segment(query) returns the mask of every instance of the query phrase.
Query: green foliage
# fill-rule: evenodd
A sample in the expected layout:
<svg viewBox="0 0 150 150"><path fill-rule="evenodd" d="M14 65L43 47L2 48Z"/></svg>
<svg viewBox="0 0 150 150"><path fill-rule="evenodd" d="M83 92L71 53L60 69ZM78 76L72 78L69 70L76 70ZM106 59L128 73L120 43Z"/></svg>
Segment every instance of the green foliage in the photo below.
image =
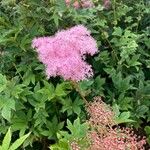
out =
<svg viewBox="0 0 150 150"><path fill-rule="evenodd" d="M16 140L16 141L11 144L11 140L12 134L10 128L9 128L2 142L2 145L0 146L0 150L15 150L19 148L17 147L20 147L30 134L31 133L29 133L25 135L24 135Z"/></svg>
<svg viewBox="0 0 150 150"><path fill-rule="evenodd" d="M79 144L82 149L85 149L88 145L86 138L86 136L88 129L88 125L85 123L81 124L80 119L78 118L74 121L73 125L70 121L71 120L67 120L67 128L68 128L70 133L69 133L65 131L60 131L57 136L58 136L59 142L57 144L50 146L50 149L55 150L60 150L61 148L65 150L71 150L70 147L71 142L76 142L74 141L75 139L78 144Z"/></svg>
<svg viewBox="0 0 150 150"><path fill-rule="evenodd" d="M15 135L23 136L28 131L32 132L24 144L24 147L30 147L37 140L40 144L41 139L46 138L51 141L58 142L57 148L52 149L64 149L68 146L67 139L76 136L81 136L85 128L79 120L73 121L78 117L85 121L86 117L84 109L84 104L79 94L75 91L70 83L59 78L52 78L47 80L45 76L44 66L37 60L37 55L31 47L31 42L34 37L41 36L48 36L52 35L59 30L68 28L77 24L82 24L91 30L92 36L96 39L100 52L92 58L88 58L88 62L93 66L94 74L93 79L80 82L79 85L81 92L89 101L95 96L102 96L106 102L114 106L118 123L131 123L137 128L142 127L150 122L150 62L150 54L149 50L150 46L149 31L150 17L150 4L148 0L136 0L111 1L111 7L105 10L102 5L102 0L94 0L95 4L95 8L83 9L77 9L66 7L64 0L25 0L20 1L12 0L2 0L0 3L0 89L0 131L2 138L10 126ZM65 133L64 138L60 138L58 134L62 136L62 130Z"/></svg>
<svg viewBox="0 0 150 150"><path fill-rule="evenodd" d="M145 129L144 129L147 135L147 140L150 145L150 126L146 126Z"/></svg>
<svg viewBox="0 0 150 150"><path fill-rule="evenodd" d="M81 107L80 107L83 103L84 102L80 99L76 99L73 103L71 99L68 99L66 103L66 101L63 101L64 104L62 108L62 112L68 111L67 112L67 113L69 117L73 112L77 114L78 116L81 112Z"/></svg>
<svg viewBox="0 0 150 150"><path fill-rule="evenodd" d="M119 109L119 107L116 103L113 107L113 111L115 115L115 123L118 124L125 123L136 122L134 120L130 119L131 115L129 111L125 111L121 113Z"/></svg>

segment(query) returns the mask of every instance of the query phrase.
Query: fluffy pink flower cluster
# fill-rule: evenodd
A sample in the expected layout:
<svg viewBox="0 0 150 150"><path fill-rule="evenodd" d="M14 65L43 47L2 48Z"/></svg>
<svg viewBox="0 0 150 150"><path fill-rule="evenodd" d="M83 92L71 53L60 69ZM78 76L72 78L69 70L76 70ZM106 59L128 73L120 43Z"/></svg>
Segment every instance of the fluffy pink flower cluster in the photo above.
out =
<svg viewBox="0 0 150 150"><path fill-rule="evenodd" d="M87 150L144 150L144 146L146 143L145 139L140 139L136 136L132 130L127 128L123 129L119 129L115 128L116 129L110 129L106 134L102 134L98 132L94 131L89 134L89 138L91 139L91 144L89 149Z"/></svg>
<svg viewBox="0 0 150 150"><path fill-rule="evenodd" d="M92 125L94 125L98 126L99 124L102 128L102 126L107 126L107 125L111 126L115 124L114 118L114 114L110 107L105 103L102 101L100 97L95 97L93 102L90 102L87 108L87 111L90 117L89 121L90 125L94 126Z"/></svg>
<svg viewBox="0 0 150 150"><path fill-rule="evenodd" d="M73 141L72 143L71 141L70 147L71 145L71 150L81 150L81 149L77 142Z"/></svg>
<svg viewBox="0 0 150 150"><path fill-rule="evenodd" d="M80 4L78 1L79 0L65 0L67 6L69 7L73 1L73 4L74 8L78 9L78 8L82 7L83 8L89 8L94 6L93 2L91 1L93 0L80 0Z"/></svg>
<svg viewBox="0 0 150 150"><path fill-rule="evenodd" d="M91 130L88 135L88 139L91 141L90 148L89 146L88 150L131 150L144 150L144 146L146 143L145 139L143 138L137 137L136 133L135 135L132 129L128 128L122 128L124 129L117 128L113 128L113 127L115 124L114 114L108 105L103 102L102 101L100 97L96 97L93 102L90 103L87 109L88 114L89 112L90 118L88 122L91 127Z"/></svg>
<svg viewBox="0 0 150 150"><path fill-rule="evenodd" d="M88 121L87 122L89 123L90 127L90 129L86 137L88 144L89 144L88 147L85 147L86 150L144 150L144 146L146 143L146 141L144 137L140 137L135 134L132 128L124 128L114 127L116 126L114 117L114 113L111 108L107 104L102 101L100 97L96 97L93 102L90 102L87 106L87 111L90 117ZM81 148L80 144L76 142L72 142L70 146L71 148L71 150L80 150Z"/></svg>
<svg viewBox="0 0 150 150"><path fill-rule="evenodd" d="M103 0L103 5L105 9L108 9L110 7L111 3L111 1L109 0Z"/></svg>
<svg viewBox="0 0 150 150"><path fill-rule="evenodd" d="M38 53L38 57L41 62L46 65L46 73L48 78L51 77L60 76L64 78L65 80L69 80L78 81L86 79L92 76L93 72L91 66L86 63L85 60L85 54L93 55L98 51L96 42L90 35L90 31L87 30L87 28L81 25L77 25L77 26L71 28L67 30L63 30L59 32L57 32L54 36L48 37L43 37L35 38L32 43L32 47L35 48Z"/></svg>

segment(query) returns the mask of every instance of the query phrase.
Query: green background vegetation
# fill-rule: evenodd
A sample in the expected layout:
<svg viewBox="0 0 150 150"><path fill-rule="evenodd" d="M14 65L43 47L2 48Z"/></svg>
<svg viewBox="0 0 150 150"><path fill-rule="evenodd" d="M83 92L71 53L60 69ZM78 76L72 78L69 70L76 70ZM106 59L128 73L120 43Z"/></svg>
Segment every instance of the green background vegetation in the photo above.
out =
<svg viewBox="0 0 150 150"><path fill-rule="evenodd" d="M65 141L59 141L59 131L66 131L65 137L68 138L82 137L85 134L77 131L86 131L85 125L81 123L86 120L86 114L84 110L84 105L80 96L72 87L70 83L59 78L46 79L44 71L44 66L38 61L36 52L31 47L31 42L34 37L41 36L48 36L52 35L59 30L68 28L78 24L83 24L91 31L93 36L97 42L98 46L100 52L92 58L88 58L88 62L93 66L94 74L93 78L79 83L82 92L89 101L95 96L101 96L105 102L112 106L118 117L118 122L127 126L132 124L142 135L146 133L150 143L150 126L147 125L150 123L150 41L149 37L150 35L150 5L149 1L140 0L138 1L126 1L112 0L110 9L104 9L100 0L95 1L96 8L74 10L74 8L67 8L63 0L1 0L0 3L0 139L2 139L10 126L13 133L13 141L27 133L32 132L24 143L25 149L41 149L52 143L59 142L65 147ZM75 118L80 118L81 121L77 120L74 123ZM72 132L71 137L69 135L68 129Z"/></svg>

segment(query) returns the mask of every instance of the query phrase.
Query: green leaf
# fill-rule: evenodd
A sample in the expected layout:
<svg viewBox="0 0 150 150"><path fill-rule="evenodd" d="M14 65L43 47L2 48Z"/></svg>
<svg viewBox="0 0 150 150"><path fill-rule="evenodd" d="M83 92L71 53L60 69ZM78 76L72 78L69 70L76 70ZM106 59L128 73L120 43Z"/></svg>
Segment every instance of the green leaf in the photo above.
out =
<svg viewBox="0 0 150 150"><path fill-rule="evenodd" d="M11 115L11 109L6 107L5 106L2 110L2 114L3 118L7 119L6 120L10 121Z"/></svg>
<svg viewBox="0 0 150 150"><path fill-rule="evenodd" d="M83 100L82 100L78 97L72 102L71 98L66 99L62 100L63 106L61 111L63 112L67 111L68 116L72 115L73 112L77 114L78 116L81 112L81 107L83 104L84 103Z"/></svg>
<svg viewBox="0 0 150 150"><path fill-rule="evenodd" d="M3 140L1 148L3 150L8 150L11 140L11 132L10 128L9 128Z"/></svg>
<svg viewBox="0 0 150 150"><path fill-rule="evenodd" d="M114 27L114 31L112 35L115 35L120 37L121 35L122 37L122 29L119 27Z"/></svg>
<svg viewBox="0 0 150 150"><path fill-rule="evenodd" d="M68 119L67 122L67 127L70 131L71 133L71 137L69 136L67 137L69 138L73 137L71 138L82 138L86 136L88 128L88 125L85 123L81 124L83 123L81 123L79 118L78 118L74 121L73 125Z"/></svg>
<svg viewBox="0 0 150 150"><path fill-rule="evenodd" d="M5 25L3 26L9 27L11 25L7 22L6 18L0 17L0 21L1 25Z"/></svg>
<svg viewBox="0 0 150 150"><path fill-rule="evenodd" d="M5 96L0 96L0 109L2 109L1 114L2 112L2 116L7 120L10 121L11 115L11 110L15 110L15 100Z"/></svg>
<svg viewBox="0 0 150 150"><path fill-rule="evenodd" d="M72 102L71 98L66 98L68 99L62 99L63 107L62 105L62 110L60 111L64 112L67 111L69 117L69 115L71 115L73 110L72 109Z"/></svg>
<svg viewBox="0 0 150 150"><path fill-rule="evenodd" d="M16 0L3 0L1 1L2 5L9 5L14 4Z"/></svg>
<svg viewBox="0 0 150 150"><path fill-rule="evenodd" d="M14 131L18 130L22 130L23 133L23 129L24 131L27 127L28 129L28 119L26 115L23 111L17 111L13 117L12 121L10 122L12 122L12 126L11 126L13 130Z"/></svg>
<svg viewBox="0 0 150 150"><path fill-rule="evenodd" d="M81 101L81 99L77 97L73 103L72 108L75 114L76 113L78 115L80 115L81 111L81 107L84 103L82 99Z"/></svg>
<svg viewBox="0 0 150 150"><path fill-rule="evenodd" d="M53 138L51 137L56 138L57 131L58 133L64 126L64 122L58 122L58 120L56 116L54 116L51 121L47 121L46 123L46 127L49 129L44 131L47 131L45 132L42 131L42 134L48 134L48 137Z"/></svg>
<svg viewBox="0 0 150 150"><path fill-rule="evenodd" d="M23 76L23 84L25 85L29 85L31 83L35 84L35 75L31 70L31 68L29 68L25 73Z"/></svg>
<svg viewBox="0 0 150 150"><path fill-rule="evenodd" d="M59 97L61 97L65 96L70 92L71 88L71 86L69 82L64 82L60 84L57 84L55 91L55 95Z"/></svg>
<svg viewBox="0 0 150 150"><path fill-rule="evenodd" d="M61 141L60 139L58 143L51 146L50 147L51 150L72 150L69 148L69 144L67 140L65 139L61 139Z"/></svg>
<svg viewBox="0 0 150 150"><path fill-rule="evenodd" d="M145 105L140 105L142 106L138 106L136 110L136 114L138 117L142 117L145 118L145 113L149 111L149 108Z"/></svg>
<svg viewBox="0 0 150 150"><path fill-rule="evenodd" d="M36 96L36 99L39 99L40 96L44 98L43 99L44 102L47 98L49 101L52 100L55 96L55 89L53 84L51 83L46 82L48 81L43 81L44 83L44 87L40 89L40 86L37 84L35 89L33 90L39 94Z"/></svg>
<svg viewBox="0 0 150 150"><path fill-rule="evenodd" d="M23 90L23 85L21 84L17 84L19 85L15 85L11 90L11 95L16 98L19 98L21 92L22 94Z"/></svg>
<svg viewBox="0 0 150 150"><path fill-rule="evenodd" d="M105 96L103 93L104 89L103 86L105 83L105 78L102 78L99 76L95 78L92 90L93 90L93 91L96 95Z"/></svg>
<svg viewBox="0 0 150 150"><path fill-rule="evenodd" d="M7 81L6 77L1 74L0 75L0 92L2 92L6 87Z"/></svg>
<svg viewBox="0 0 150 150"><path fill-rule="evenodd" d="M133 120L129 119L130 117L130 112L124 112L120 114L115 120L117 124L125 123L132 122L136 122Z"/></svg>
<svg viewBox="0 0 150 150"><path fill-rule="evenodd" d="M150 126L146 126L144 129L147 135L150 135Z"/></svg>
<svg viewBox="0 0 150 150"><path fill-rule="evenodd" d="M79 85L81 90L86 90L92 85L94 81L92 80L85 80L79 83Z"/></svg>
<svg viewBox="0 0 150 150"><path fill-rule="evenodd" d="M150 143L150 137L149 135L147 139L148 143L149 145Z"/></svg>
<svg viewBox="0 0 150 150"><path fill-rule="evenodd" d="M27 137L31 134L29 133L25 135L16 140L10 147L9 150L15 150L20 146L24 143L23 142L27 139Z"/></svg>
<svg viewBox="0 0 150 150"><path fill-rule="evenodd" d="M56 96L62 97L60 96L66 96L66 91L65 93L64 85L62 84L57 84L55 91Z"/></svg>
<svg viewBox="0 0 150 150"><path fill-rule="evenodd" d="M122 93L127 91L128 90L134 88L130 85L131 77L132 76L129 76L125 78L122 77L122 73L120 71L118 74L115 74L112 76L112 80L116 89L118 90L118 92Z"/></svg>
<svg viewBox="0 0 150 150"><path fill-rule="evenodd" d="M120 115L119 106L116 104L115 104L112 106L113 110L114 113L116 118Z"/></svg>

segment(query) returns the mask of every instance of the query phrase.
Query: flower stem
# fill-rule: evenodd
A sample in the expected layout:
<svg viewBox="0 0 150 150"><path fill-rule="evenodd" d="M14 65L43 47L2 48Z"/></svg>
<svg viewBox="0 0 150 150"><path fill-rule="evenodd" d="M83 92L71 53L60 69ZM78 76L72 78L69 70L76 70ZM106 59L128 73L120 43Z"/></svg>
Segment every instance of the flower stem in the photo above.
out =
<svg viewBox="0 0 150 150"><path fill-rule="evenodd" d="M75 89L79 94L83 100L86 106L88 105L88 102L82 92L77 82L73 81L71 81L71 83Z"/></svg>

